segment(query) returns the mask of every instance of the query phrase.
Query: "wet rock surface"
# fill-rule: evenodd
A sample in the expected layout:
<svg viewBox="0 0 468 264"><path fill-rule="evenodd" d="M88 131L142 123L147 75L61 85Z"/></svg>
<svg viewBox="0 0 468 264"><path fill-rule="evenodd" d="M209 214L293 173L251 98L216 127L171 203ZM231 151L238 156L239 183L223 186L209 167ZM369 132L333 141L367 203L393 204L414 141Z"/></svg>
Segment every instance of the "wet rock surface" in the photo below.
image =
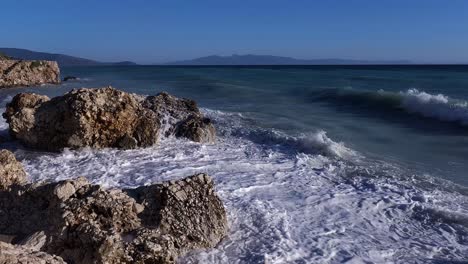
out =
<svg viewBox="0 0 468 264"><path fill-rule="evenodd" d="M107 190L91 184L84 178L45 184L32 184L16 186L9 191L0 191L0 234L4 237L10 237L15 246L7 245L13 249L27 248L27 253L43 251L46 256L56 255L71 263L174 263L179 256L191 250L216 246L227 232L227 223L226 214L222 203L214 191L214 187L211 177L205 174L199 174L180 180L125 190L113 189Z"/></svg>
<svg viewBox="0 0 468 264"><path fill-rule="evenodd" d="M0 150L0 190L8 190L11 186L16 185L20 185L26 182L27 178L26 174L21 163L17 161L14 155L10 151L6 150Z"/></svg>
<svg viewBox="0 0 468 264"><path fill-rule="evenodd" d="M159 121L160 119L161 132L166 136L174 135L178 137L185 137L193 141L205 143L214 142L216 137L216 132L214 126L208 118L204 118L195 101L188 99L175 97L165 92L162 92L155 96L148 96L142 103L144 107L150 109L157 114ZM193 123L198 123L202 129L198 130L194 127ZM203 120L203 123L198 121Z"/></svg>
<svg viewBox="0 0 468 264"><path fill-rule="evenodd" d="M215 142L216 136L216 131L210 119L204 117L200 115L191 115L176 126L175 133L176 137L184 137L196 142Z"/></svg>
<svg viewBox="0 0 468 264"><path fill-rule="evenodd" d="M47 83L56 84L60 83L60 71L57 62L53 61L34 61L12 60L4 58L0 58L0 88L24 86L29 86L45 84Z"/></svg>
<svg viewBox="0 0 468 264"><path fill-rule="evenodd" d="M19 140L28 147L52 151L58 151L64 148L78 148L87 147L100 148L111 147L127 149L150 146L155 144L161 136L171 136L184 137L197 142L214 142L216 137L216 131L211 121L203 116L194 101L187 99L180 99L166 93L161 93L155 96L150 96L144 99L110 87L96 89L76 89L64 95L50 99L45 96L29 93L23 93L16 95L8 105L3 116L9 124L11 137Z"/></svg>

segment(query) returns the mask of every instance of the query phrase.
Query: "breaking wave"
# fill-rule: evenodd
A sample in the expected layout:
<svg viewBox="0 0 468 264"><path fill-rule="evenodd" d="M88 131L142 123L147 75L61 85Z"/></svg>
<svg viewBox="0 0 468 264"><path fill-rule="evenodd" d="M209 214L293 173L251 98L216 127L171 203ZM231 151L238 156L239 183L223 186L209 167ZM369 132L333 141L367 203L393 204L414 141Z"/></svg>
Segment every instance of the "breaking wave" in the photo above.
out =
<svg viewBox="0 0 468 264"><path fill-rule="evenodd" d="M217 123L221 133L225 136L232 136L244 138L261 145L277 150L294 154L297 153L316 154L338 159L351 160L359 158L359 154L355 151L345 146L344 142L336 142L328 137L326 131L320 130L308 133L303 133L298 135L292 136L278 130L272 129L267 129L256 127L254 123L249 124L248 120L240 114L234 113L226 113L219 111L215 111L203 108L203 112Z"/></svg>
<svg viewBox="0 0 468 264"><path fill-rule="evenodd" d="M439 94L434 95L415 89L409 89L408 91L400 93L402 97L401 106L410 113L417 113L423 116L437 119L442 121L457 122L461 123L463 125L468 125L468 102L466 101L452 99L445 95Z"/></svg>
<svg viewBox="0 0 468 264"><path fill-rule="evenodd" d="M311 100L316 101L327 102L335 104L339 107L358 108L362 110L370 110L372 111L379 110L383 112L398 113L402 114L404 113L429 118L440 121L457 123L464 126L468 126L468 102L464 100L454 99L442 94L432 94L414 89L410 89L406 91L396 92L390 92L382 90L376 91L361 91L349 88L345 89L332 89L324 90L311 96Z"/></svg>

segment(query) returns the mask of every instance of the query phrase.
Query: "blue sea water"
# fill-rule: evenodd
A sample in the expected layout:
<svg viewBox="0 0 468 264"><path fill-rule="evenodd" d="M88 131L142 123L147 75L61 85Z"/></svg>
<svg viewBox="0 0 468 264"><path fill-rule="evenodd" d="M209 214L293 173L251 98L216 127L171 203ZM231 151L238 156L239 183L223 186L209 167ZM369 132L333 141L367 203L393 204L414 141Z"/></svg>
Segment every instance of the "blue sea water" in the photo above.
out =
<svg viewBox="0 0 468 264"><path fill-rule="evenodd" d="M151 95L164 90L177 96L195 99L206 114L216 123L219 141L211 146L170 138L153 148L127 151L111 150L66 150L61 153L39 153L24 149L16 142L6 142L3 146L14 150L25 166L32 180L59 179L84 175L94 182L110 187L132 187L158 181L186 176L196 172L209 172L215 179L217 189L229 212L230 234L216 249L193 253L181 259L183 263L457 263L468 259L468 66L266 66L244 67L165 67L158 66L74 67L62 68L62 75L78 76L80 80L53 86L8 89L0 90L0 109L17 93L27 91L55 96L74 88L112 86L133 93ZM2 120L0 124L0 134L7 134L7 124Z"/></svg>

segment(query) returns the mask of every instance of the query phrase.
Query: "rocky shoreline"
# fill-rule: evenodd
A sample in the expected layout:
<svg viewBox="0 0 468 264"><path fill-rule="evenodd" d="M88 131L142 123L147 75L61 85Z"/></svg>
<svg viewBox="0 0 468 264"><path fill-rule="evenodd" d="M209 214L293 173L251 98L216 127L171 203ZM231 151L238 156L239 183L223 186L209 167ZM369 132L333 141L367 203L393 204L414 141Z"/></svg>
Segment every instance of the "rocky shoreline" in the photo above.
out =
<svg viewBox="0 0 468 264"><path fill-rule="evenodd" d="M175 263L177 258L191 250L215 247L227 233L227 218L223 204L215 192L212 178L206 174L197 174L178 180L143 186L133 189L106 189L90 183L83 177L56 182L27 183L27 173L9 150L0 150L0 263ZM136 96L110 87L95 89L75 89L62 96L52 98L30 93L18 93L7 106L3 117L8 121L10 136L33 150L60 151L65 148L116 148L127 149L148 147L158 143L160 138L173 136L204 143L214 143L217 134L211 120L204 117L194 101L175 97L166 93L145 97Z"/></svg>
<svg viewBox="0 0 468 264"><path fill-rule="evenodd" d="M4 58L0 58L0 88L4 88L40 85L49 83L52 84L56 84L60 83L60 70L56 61L43 61L39 60L35 61L15 60Z"/></svg>
<svg viewBox="0 0 468 264"><path fill-rule="evenodd" d="M215 141L216 131L210 119L204 117L193 100L177 98L164 92L157 95L143 98L109 87L94 89L75 89L61 96L50 99L46 96L29 93L18 93L8 105L3 116L9 124L11 136L30 148L52 151L59 151L66 147L74 149L83 147L102 148L109 147L127 149L152 146L158 142L159 138L171 136L182 137L198 142L211 143Z"/></svg>
<svg viewBox="0 0 468 264"><path fill-rule="evenodd" d="M198 174L179 180L144 186L134 189L105 189L97 185L92 185L84 177L52 183L26 183L24 171L20 174L21 166L8 151L2 150L2 154L9 157L0 161L6 169L1 172L0 177L3 181L0 187L0 242L0 248L5 248L9 254L0 253L0 263L25 263L19 260L28 256L32 264L37 257L48 264L47 259L54 259L55 263L174 263L178 256L194 249L213 247L227 234L227 220L224 206L214 190L212 178L205 174ZM43 251L48 254L38 254Z"/></svg>

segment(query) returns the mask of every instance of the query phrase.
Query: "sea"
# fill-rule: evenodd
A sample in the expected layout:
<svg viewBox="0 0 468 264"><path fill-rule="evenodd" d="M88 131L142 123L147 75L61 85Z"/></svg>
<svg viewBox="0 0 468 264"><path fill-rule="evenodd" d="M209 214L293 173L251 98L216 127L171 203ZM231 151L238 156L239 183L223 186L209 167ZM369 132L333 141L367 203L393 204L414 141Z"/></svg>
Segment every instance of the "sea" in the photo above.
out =
<svg viewBox="0 0 468 264"><path fill-rule="evenodd" d="M71 75L80 79L55 85L0 90L0 113L15 94L26 91L55 97L75 88L111 86L132 93L151 95L166 91L177 96L196 100L205 115L213 120L217 130L217 143L201 144L182 139L166 138L154 147L131 150L103 149L62 150L59 154L29 150L12 140L0 145L15 152L18 159L23 163L31 181L55 181L81 176L107 188L135 187L205 172L214 178L216 189L228 212L229 232L225 239L213 249L194 251L179 259L179 263L445 263L468 263L468 65L389 65L331 66L98 66L62 68L62 77ZM8 137L8 124L0 117L0 134Z"/></svg>

